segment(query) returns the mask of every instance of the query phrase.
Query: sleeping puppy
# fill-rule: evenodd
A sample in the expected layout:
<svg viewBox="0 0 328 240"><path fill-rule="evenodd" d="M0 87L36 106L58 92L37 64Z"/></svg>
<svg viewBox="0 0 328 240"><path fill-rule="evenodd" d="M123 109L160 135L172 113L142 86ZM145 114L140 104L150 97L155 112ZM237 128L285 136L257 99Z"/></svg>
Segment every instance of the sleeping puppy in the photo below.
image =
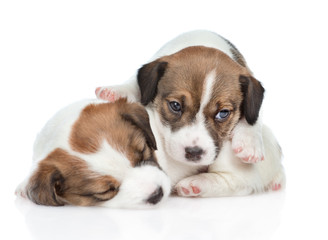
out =
<svg viewBox="0 0 328 240"><path fill-rule="evenodd" d="M150 127L148 115L144 107L136 103L127 103L126 99L121 99L114 103L110 103L97 100L87 100L72 104L58 112L45 126L37 138L34 145L34 165L29 177L16 189L16 194L28 198L38 204L54 206L59 206L68 204L84 206L97 205L112 207L140 208L153 206L164 200L170 194L170 183L169 179L159 166L154 152L157 147L155 139Z"/></svg>
<svg viewBox="0 0 328 240"><path fill-rule="evenodd" d="M169 176L179 195L186 196L201 196L208 197L238 195L244 195L269 189L278 190L284 183L285 178L281 161L281 150L276 140L268 128L262 125L258 118L264 94L264 90L260 82L253 77L243 57L235 47L228 41L214 33L205 31L196 31L181 35L164 46L153 58L150 63L144 65L138 72L126 85L101 88L96 89L96 93L98 97L112 101L122 96L128 97L130 101L139 101L146 107L150 117L150 121L158 146L159 163L162 168ZM208 173L198 173L208 166Z"/></svg>

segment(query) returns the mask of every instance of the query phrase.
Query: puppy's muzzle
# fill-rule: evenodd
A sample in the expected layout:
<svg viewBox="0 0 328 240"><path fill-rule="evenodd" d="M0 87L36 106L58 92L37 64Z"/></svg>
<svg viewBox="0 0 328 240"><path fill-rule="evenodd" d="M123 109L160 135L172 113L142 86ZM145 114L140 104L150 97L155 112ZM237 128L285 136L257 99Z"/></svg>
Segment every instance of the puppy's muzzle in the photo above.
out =
<svg viewBox="0 0 328 240"><path fill-rule="evenodd" d="M203 149L197 146L193 147L186 147L185 150L185 157L187 160L195 162L201 160L201 158L204 152Z"/></svg>

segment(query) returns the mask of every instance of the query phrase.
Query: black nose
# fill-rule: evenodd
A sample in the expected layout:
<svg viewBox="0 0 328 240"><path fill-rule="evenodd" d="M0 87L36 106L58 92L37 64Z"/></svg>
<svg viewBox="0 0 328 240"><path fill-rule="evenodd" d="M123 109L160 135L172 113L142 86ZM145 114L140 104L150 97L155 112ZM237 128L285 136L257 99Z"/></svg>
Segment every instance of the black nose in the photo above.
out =
<svg viewBox="0 0 328 240"><path fill-rule="evenodd" d="M164 193L163 195L163 191L162 187L158 187L150 196L146 201L147 203L154 204L154 205L161 201L161 198L162 200Z"/></svg>
<svg viewBox="0 0 328 240"><path fill-rule="evenodd" d="M197 147L186 147L185 150L185 155L186 159L190 160L191 161L199 161L201 158L202 153L203 155L203 149L199 148L201 147L195 146Z"/></svg>

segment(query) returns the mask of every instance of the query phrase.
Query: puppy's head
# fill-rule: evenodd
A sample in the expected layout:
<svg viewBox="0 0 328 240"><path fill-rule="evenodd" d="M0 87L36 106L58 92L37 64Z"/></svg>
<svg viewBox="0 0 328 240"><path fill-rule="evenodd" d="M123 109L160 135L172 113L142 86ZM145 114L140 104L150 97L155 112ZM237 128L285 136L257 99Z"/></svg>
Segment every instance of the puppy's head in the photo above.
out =
<svg viewBox="0 0 328 240"><path fill-rule="evenodd" d="M68 204L77 205L103 205L113 207L143 207L155 205L167 197L170 191L170 183L168 178L158 165L155 153L156 147L156 142L150 127L147 111L141 105L128 103L124 99L113 103L91 104L84 108L71 130L69 144L71 150L67 151L61 148L57 148L38 164L26 187L27 196L33 201L38 204L57 206Z"/></svg>
<svg viewBox="0 0 328 240"><path fill-rule="evenodd" d="M197 46L183 49L175 54L163 57L143 66L138 73L138 82L141 94L141 101L143 105L148 105L155 111L160 130L165 142L165 150L175 160L190 164L205 165L212 163L217 156L224 140L228 138L232 130L240 118L244 117L250 125L254 124L257 120L263 97L264 90L259 81L252 77L248 70L237 63L221 51L211 48Z"/></svg>
<svg viewBox="0 0 328 240"><path fill-rule="evenodd" d="M39 164L37 169L29 180L27 187L27 196L34 202L38 204L53 206L59 206L68 204L85 206L86 205L95 205L100 202L112 199L118 192L120 184L115 178L109 175L101 175L94 172L89 169L86 162L62 149L57 148L44 159Z"/></svg>

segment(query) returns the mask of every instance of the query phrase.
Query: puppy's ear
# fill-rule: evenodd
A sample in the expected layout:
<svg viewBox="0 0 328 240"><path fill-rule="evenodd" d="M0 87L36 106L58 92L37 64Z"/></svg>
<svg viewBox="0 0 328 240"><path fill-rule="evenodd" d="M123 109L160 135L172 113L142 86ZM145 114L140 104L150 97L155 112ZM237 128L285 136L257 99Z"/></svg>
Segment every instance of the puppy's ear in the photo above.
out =
<svg viewBox="0 0 328 240"><path fill-rule="evenodd" d="M264 91L265 91L260 82L251 76L246 76L240 75L239 80L241 85L241 89L243 94L243 101L241 105L241 111L247 122L251 125L255 124L258 118L260 109L263 99L264 95Z"/></svg>
<svg viewBox="0 0 328 240"><path fill-rule="evenodd" d="M138 84L140 89L141 95L141 104L146 105L153 101L155 97L157 94L157 86L160 79L161 79L165 72L165 71L168 64L169 63L157 60L150 63L146 64L142 67L139 70L137 76Z"/></svg>
<svg viewBox="0 0 328 240"><path fill-rule="evenodd" d="M61 173L54 165L40 163L38 169L30 179L27 188L27 195L30 200L37 204L52 206L60 206L64 205L64 203L59 196L62 195L64 187L64 178Z"/></svg>
<svg viewBox="0 0 328 240"><path fill-rule="evenodd" d="M139 129L141 129L146 139L147 145L152 149L157 150L157 148L156 141L150 126L148 113L147 112L143 107L137 104L130 104L131 108L128 112L122 113L122 117L123 119Z"/></svg>

